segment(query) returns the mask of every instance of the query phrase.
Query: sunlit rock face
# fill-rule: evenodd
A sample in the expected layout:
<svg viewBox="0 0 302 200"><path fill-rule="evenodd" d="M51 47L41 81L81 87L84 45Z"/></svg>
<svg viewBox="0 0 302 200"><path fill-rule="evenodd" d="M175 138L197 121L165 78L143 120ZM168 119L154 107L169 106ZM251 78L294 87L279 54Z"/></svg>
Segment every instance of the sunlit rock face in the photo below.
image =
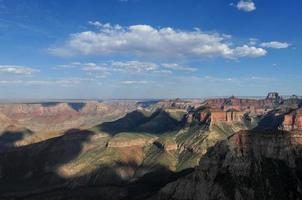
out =
<svg viewBox="0 0 302 200"><path fill-rule="evenodd" d="M272 109L272 108L274 105L274 100L272 99L241 99L234 97L230 97L230 98L210 99L209 98L206 102L206 106L207 105L213 109L220 109L226 111L232 109L234 109L240 111L245 110L249 110L254 111L258 109Z"/></svg>
<svg viewBox="0 0 302 200"><path fill-rule="evenodd" d="M302 137L301 132L290 133L277 131L278 132L256 132L242 131L235 134L227 140L219 143L209 150L207 154L202 158L199 165L193 173L165 186L159 193L155 199L188 200L223 199L227 200L256 199L301 199L302 195L300 190L301 186L302 159Z"/></svg>
<svg viewBox="0 0 302 200"><path fill-rule="evenodd" d="M22 103L0 104L0 135L4 134L7 128L11 126L17 127L20 129L28 129L34 134L21 136L25 139L23 141L19 141L18 146L33 143L57 136L62 135L66 130L76 128L88 128L106 121L111 121L122 117L127 113L133 111L136 107L134 102L127 102L105 103L94 101L90 101L84 102L69 103L65 102L33 103Z"/></svg>
<svg viewBox="0 0 302 200"><path fill-rule="evenodd" d="M284 116L284 120L283 125L285 130L297 130L295 129L301 130L302 128L302 109L300 108L299 108Z"/></svg>
<svg viewBox="0 0 302 200"><path fill-rule="evenodd" d="M106 117L114 119L116 116L120 116L126 113L135 109L134 102L132 104L128 103L108 103L108 104L99 102L89 101L88 102L70 103L51 102L49 103L28 103L18 104L20 103L12 104L0 104L0 114L11 120L15 123L28 128L34 131L38 131L47 129L50 130L62 130L70 128L76 128L80 126L85 126L87 123L88 127L95 124L92 123L97 123L102 121L102 117ZM3 128L2 124L0 128ZM90 123L88 122L93 121Z"/></svg>
<svg viewBox="0 0 302 200"><path fill-rule="evenodd" d="M229 110L231 111L212 111L211 114L211 122L214 123L218 121L231 122L241 121L245 113L246 112L242 112L234 110Z"/></svg>

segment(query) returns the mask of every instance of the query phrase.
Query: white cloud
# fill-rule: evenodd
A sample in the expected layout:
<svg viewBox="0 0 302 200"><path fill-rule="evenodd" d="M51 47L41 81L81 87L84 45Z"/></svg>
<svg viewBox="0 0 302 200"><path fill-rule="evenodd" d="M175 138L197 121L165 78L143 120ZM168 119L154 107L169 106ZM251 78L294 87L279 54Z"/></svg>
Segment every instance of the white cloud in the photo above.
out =
<svg viewBox="0 0 302 200"><path fill-rule="evenodd" d="M145 84L154 83L152 81L138 80L125 80L127 81L123 81L120 83L128 85L137 84Z"/></svg>
<svg viewBox="0 0 302 200"><path fill-rule="evenodd" d="M265 55L266 51L264 49L245 45L241 48L233 45L232 37L226 34L212 33L204 32L198 29L191 31L180 30L169 27L157 28L147 25L134 25L126 27L123 27L119 25L112 25L108 23L103 24L103 23L97 21L95 22L88 22L97 28L97 31L88 31L72 34L70 36L68 40L61 46L49 49L51 52L57 55L62 56L87 55L129 55L142 57L146 56L159 57L174 57L221 57L231 59L243 57L256 57ZM240 49L244 49L244 53L239 53Z"/></svg>
<svg viewBox="0 0 302 200"><path fill-rule="evenodd" d="M170 70L166 70L164 69L162 70L154 70L154 74L155 73L163 75L170 75L174 73Z"/></svg>
<svg viewBox="0 0 302 200"><path fill-rule="evenodd" d="M198 76L192 75L194 76L185 76L175 77L175 83L179 82L200 82L211 83L209 82L216 83L223 83L227 84L229 83L236 84L240 84L244 85L250 83L265 83L278 81L276 78L270 77L255 76L243 77L227 77L207 76Z"/></svg>
<svg viewBox="0 0 302 200"><path fill-rule="evenodd" d="M162 66L168 69L174 70L185 71L194 72L198 70L197 68L193 67L184 66L176 63L163 63Z"/></svg>
<svg viewBox="0 0 302 200"><path fill-rule="evenodd" d="M236 47L233 52L233 53L235 57L248 57L246 56L253 57L258 57L266 55L267 51L265 49L253 47L254 46L242 45L244 46Z"/></svg>
<svg viewBox="0 0 302 200"><path fill-rule="evenodd" d="M84 71L91 72L100 72L109 74L114 72L135 73L139 73L152 72L156 71L159 67L159 65L155 63L151 62L145 62L133 60L129 61L117 61L98 63L85 63L75 62L70 64L64 65L59 65L66 69L66 65L69 68L78 68Z"/></svg>
<svg viewBox="0 0 302 200"><path fill-rule="evenodd" d="M239 80L237 78L227 77L216 77L210 76L206 76L204 77L200 77L201 79L206 81L221 82L235 82Z"/></svg>
<svg viewBox="0 0 302 200"><path fill-rule="evenodd" d="M0 80L0 85L4 85L17 84L23 83L23 81L19 80Z"/></svg>
<svg viewBox="0 0 302 200"><path fill-rule="evenodd" d="M94 81L94 79L90 78L72 77L67 78L55 79L37 80L0 80L0 85L12 85L19 84L31 86L35 85L38 86L50 85L67 86L71 86L83 83L85 82L86 83L89 81Z"/></svg>
<svg viewBox="0 0 302 200"><path fill-rule="evenodd" d="M34 73L35 72L40 71L32 68L22 66L10 65L0 65L0 73L19 74L17 75L30 75Z"/></svg>
<svg viewBox="0 0 302 200"><path fill-rule="evenodd" d="M112 67L117 69L126 70L128 72L138 72L136 73L145 72L151 72L157 69L158 69L158 65L155 63L149 62L131 61L122 62L118 61L119 62L112 62L111 65Z"/></svg>
<svg viewBox="0 0 302 200"><path fill-rule="evenodd" d="M260 44L261 47L266 48L271 48L278 49L287 48L291 45L290 44L285 42L272 41L270 42L265 42Z"/></svg>
<svg viewBox="0 0 302 200"><path fill-rule="evenodd" d="M258 81L268 81L266 82L276 81L276 79L271 77L263 77L257 76L253 76L249 78L246 80L250 80L255 81L253 80Z"/></svg>
<svg viewBox="0 0 302 200"><path fill-rule="evenodd" d="M84 63L76 62L69 64L63 65L59 65L60 68L64 68L75 69L81 70L87 72L92 75L97 75L103 78L114 73L140 74L144 73L145 74L154 74L169 75L174 73L171 71L183 71L194 72L198 70L198 68L191 67L183 65L176 63L163 63L145 62L132 60L130 61L117 61L98 63ZM58 69L57 67L53 69Z"/></svg>
<svg viewBox="0 0 302 200"><path fill-rule="evenodd" d="M238 10L246 11L247 12L251 12L255 10L256 10L256 8L255 3L251 0L240 0L237 4L236 6Z"/></svg>
<svg viewBox="0 0 302 200"><path fill-rule="evenodd" d="M254 38L250 38L249 41L249 45L253 46L257 44L258 40L259 39Z"/></svg>
<svg viewBox="0 0 302 200"><path fill-rule="evenodd" d="M71 86L83 83L83 82L92 81L93 81L93 79L85 78L80 78L76 77L74 78L69 78L53 80L30 80L24 81L22 82L26 85L56 85L67 86Z"/></svg>

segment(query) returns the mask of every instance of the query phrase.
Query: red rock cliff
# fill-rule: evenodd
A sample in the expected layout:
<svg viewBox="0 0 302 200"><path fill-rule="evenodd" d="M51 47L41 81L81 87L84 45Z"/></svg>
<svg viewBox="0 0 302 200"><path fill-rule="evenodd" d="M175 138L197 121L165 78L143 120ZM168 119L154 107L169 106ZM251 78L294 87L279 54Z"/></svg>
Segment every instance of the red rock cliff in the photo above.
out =
<svg viewBox="0 0 302 200"><path fill-rule="evenodd" d="M211 114L211 122L214 123L218 121L231 122L237 121L241 121L245 113L240 111L212 111Z"/></svg>
<svg viewBox="0 0 302 200"><path fill-rule="evenodd" d="M298 129L302 129L302 108L300 108L284 116L283 126L285 130L291 131L292 130Z"/></svg>

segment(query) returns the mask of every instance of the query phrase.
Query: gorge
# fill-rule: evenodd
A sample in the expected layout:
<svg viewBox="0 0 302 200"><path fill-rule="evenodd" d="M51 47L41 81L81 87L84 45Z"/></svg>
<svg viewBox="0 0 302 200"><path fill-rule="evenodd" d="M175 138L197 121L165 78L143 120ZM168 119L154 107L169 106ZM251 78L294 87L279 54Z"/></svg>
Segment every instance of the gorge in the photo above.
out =
<svg viewBox="0 0 302 200"><path fill-rule="evenodd" d="M4 103L0 105L0 199L63 199L148 199L153 200L234 199L301 199L302 164L301 160L302 128L301 99L295 96L285 98L271 94L264 98L259 99L234 97L184 100L180 99L151 101L123 101L101 102L94 101L76 102L18 103Z"/></svg>

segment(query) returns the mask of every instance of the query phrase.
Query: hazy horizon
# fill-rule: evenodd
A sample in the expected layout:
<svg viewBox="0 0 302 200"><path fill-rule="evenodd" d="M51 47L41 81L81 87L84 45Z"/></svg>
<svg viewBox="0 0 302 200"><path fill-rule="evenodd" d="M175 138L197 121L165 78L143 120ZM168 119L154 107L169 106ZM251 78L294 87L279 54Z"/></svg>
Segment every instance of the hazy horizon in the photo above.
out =
<svg viewBox="0 0 302 200"><path fill-rule="evenodd" d="M113 101L148 101L167 100L171 100L178 99L178 98L182 100L204 100L214 98L228 98L232 97L246 99L263 99L267 97L267 95L249 96L244 96L228 95L226 96L215 96L195 97L176 97L156 98L16 98L12 99L4 98L0 98L0 103L41 103L54 102L52 103L66 102L70 103L72 102L76 103L77 102L100 101L108 102ZM280 97L285 98L285 99L290 98L294 95L302 99L302 95L295 95L297 94L289 95L279 94Z"/></svg>

